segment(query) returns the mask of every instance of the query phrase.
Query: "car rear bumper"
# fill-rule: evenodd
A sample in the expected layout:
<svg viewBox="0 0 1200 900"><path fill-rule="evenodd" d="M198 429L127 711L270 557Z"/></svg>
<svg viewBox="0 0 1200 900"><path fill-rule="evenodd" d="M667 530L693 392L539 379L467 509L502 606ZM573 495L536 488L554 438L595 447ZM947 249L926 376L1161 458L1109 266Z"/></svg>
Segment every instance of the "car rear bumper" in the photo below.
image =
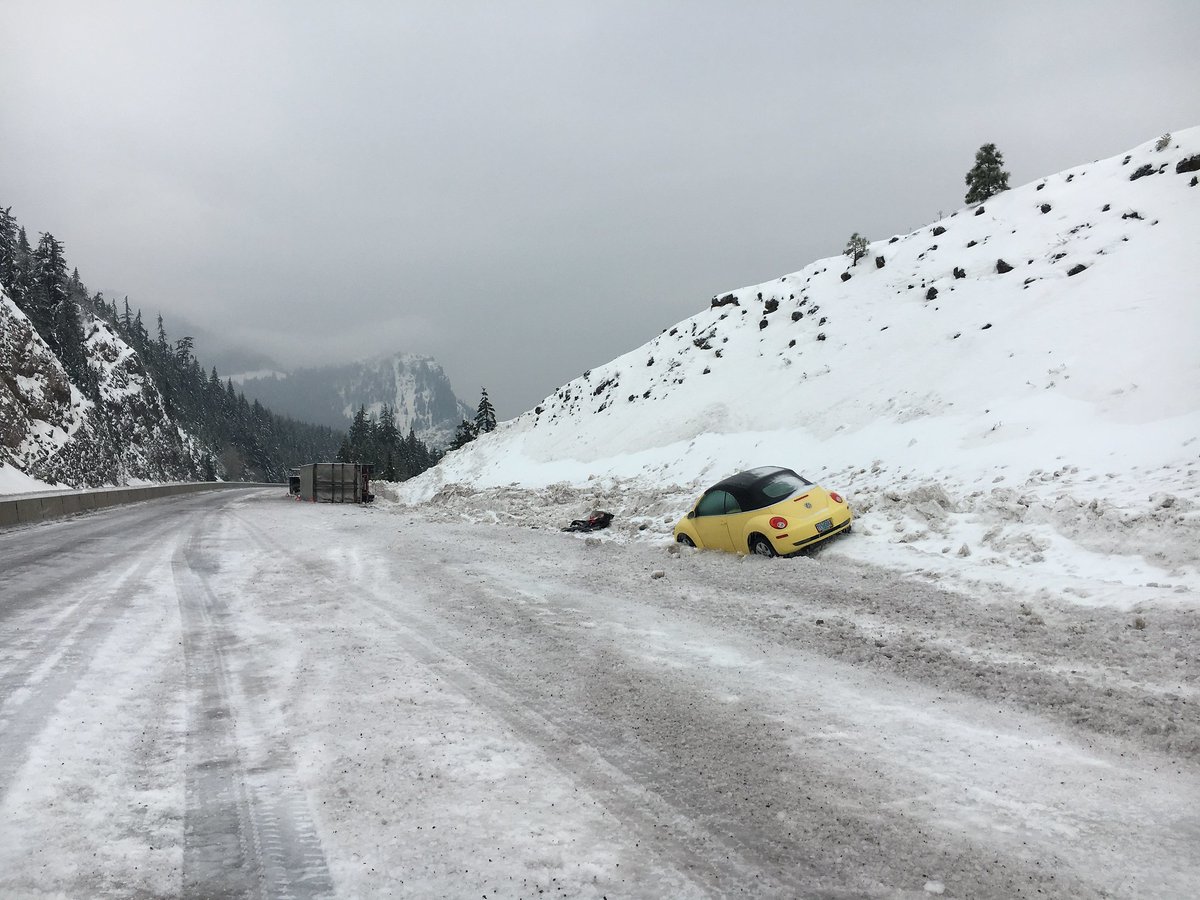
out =
<svg viewBox="0 0 1200 900"><path fill-rule="evenodd" d="M791 542L791 547L793 550L800 549L843 532L849 528L853 519L849 515L845 520L824 533L818 533L799 541Z"/></svg>

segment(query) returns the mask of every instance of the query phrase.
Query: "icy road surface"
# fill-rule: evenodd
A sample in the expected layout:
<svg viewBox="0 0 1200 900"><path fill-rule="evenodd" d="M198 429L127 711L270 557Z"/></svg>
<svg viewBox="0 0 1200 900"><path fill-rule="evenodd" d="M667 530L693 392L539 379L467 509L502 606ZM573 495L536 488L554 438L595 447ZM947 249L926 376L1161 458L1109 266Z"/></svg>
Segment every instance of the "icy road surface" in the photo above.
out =
<svg viewBox="0 0 1200 900"><path fill-rule="evenodd" d="M978 601L841 559L750 560L653 544L613 544L545 530L429 521L422 513L294 503L271 492L181 497L0 534L0 896L678 897L728 895L787 897L1195 897L1200 880L1200 731L1196 613L1167 607L1146 613L1139 628L1123 610Z"/></svg>

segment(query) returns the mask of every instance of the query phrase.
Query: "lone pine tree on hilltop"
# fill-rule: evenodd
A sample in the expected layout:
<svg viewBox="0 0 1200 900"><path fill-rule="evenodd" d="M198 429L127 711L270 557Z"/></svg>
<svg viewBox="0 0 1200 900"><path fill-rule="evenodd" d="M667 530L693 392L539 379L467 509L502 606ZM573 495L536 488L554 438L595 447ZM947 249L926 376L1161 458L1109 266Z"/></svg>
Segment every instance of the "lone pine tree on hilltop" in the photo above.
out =
<svg viewBox="0 0 1200 900"><path fill-rule="evenodd" d="M488 397L487 390L483 387L474 422L477 433L488 433L494 430L497 424L495 411Z"/></svg>
<svg viewBox="0 0 1200 900"><path fill-rule="evenodd" d="M843 254L852 258L852 265L857 265L858 260L862 258L865 254L868 246L868 240L855 231L849 239L845 248Z"/></svg>
<svg viewBox="0 0 1200 900"><path fill-rule="evenodd" d="M981 202L1008 189L1009 173L1002 168L1004 164L1002 155L997 149L995 143L988 143L981 146L975 157L975 164L964 178L968 188L964 201L969 204Z"/></svg>

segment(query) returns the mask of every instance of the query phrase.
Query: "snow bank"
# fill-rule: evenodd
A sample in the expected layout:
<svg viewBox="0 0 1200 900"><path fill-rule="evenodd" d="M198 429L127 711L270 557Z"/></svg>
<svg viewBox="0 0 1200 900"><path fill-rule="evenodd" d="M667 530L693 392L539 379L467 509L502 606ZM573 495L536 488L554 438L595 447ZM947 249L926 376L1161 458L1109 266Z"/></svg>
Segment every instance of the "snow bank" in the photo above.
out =
<svg viewBox="0 0 1200 900"><path fill-rule="evenodd" d="M997 585L1131 607L1148 600L1193 604L1200 589L1200 356L1200 308L1193 293L1200 280L1200 191L1184 162L1200 154L1200 127L1176 133L1163 151L1152 140L1129 152L1023 185L909 234L873 242L859 264L835 256L773 281L715 296L710 307L629 353L562 386L538 406L448 457L435 469L387 493L401 504L427 504L453 515L546 525L567 522L598 502L621 512L615 537L663 540L698 490L729 473L755 465L784 464L847 494L860 517L856 534L827 549L971 586Z"/></svg>

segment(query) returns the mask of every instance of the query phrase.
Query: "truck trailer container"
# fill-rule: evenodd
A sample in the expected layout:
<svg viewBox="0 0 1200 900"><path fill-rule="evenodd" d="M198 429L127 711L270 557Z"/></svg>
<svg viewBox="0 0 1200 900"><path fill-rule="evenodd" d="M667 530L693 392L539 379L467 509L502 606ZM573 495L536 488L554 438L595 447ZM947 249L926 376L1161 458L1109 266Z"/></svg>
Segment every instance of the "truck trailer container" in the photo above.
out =
<svg viewBox="0 0 1200 900"><path fill-rule="evenodd" d="M299 467L299 498L307 501L370 503L375 497L370 491L369 480L373 472L373 466L357 463L322 462Z"/></svg>

